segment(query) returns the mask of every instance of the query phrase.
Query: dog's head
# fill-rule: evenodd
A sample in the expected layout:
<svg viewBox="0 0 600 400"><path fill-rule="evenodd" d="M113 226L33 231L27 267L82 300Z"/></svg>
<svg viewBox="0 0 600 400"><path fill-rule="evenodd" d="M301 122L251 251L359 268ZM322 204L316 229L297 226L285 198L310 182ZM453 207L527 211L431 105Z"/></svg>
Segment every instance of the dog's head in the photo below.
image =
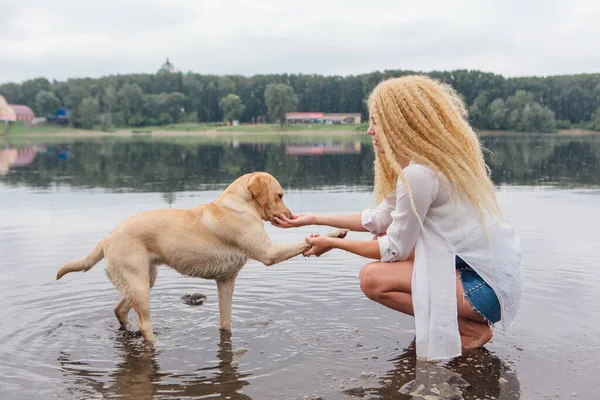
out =
<svg viewBox="0 0 600 400"><path fill-rule="evenodd" d="M272 221L274 217L282 214L291 219L292 215L283 200L284 193L279 182L271 175L264 172L256 172L251 175L247 188L250 192L253 200L256 204L262 219L266 221Z"/></svg>

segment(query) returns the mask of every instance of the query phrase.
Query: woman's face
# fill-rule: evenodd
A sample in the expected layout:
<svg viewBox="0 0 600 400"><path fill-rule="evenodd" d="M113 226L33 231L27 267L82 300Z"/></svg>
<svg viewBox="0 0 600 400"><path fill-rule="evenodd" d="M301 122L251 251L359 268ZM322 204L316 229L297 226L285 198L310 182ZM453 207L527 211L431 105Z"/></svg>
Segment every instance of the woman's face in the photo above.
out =
<svg viewBox="0 0 600 400"><path fill-rule="evenodd" d="M371 136L373 145L375 150L379 153L383 153L384 151L379 140L379 137L378 128L373 117L370 118L370 123L367 132L367 134Z"/></svg>

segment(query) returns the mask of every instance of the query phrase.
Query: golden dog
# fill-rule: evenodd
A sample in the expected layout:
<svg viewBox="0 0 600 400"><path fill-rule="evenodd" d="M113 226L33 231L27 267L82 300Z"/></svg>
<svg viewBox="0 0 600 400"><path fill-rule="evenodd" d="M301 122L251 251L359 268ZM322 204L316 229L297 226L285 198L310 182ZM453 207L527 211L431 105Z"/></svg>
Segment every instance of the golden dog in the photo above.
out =
<svg viewBox="0 0 600 400"><path fill-rule="evenodd" d="M291 244L273 244L264 228L264 221L271 221L274 216L283 214L291 218L292 214L283 201L284 193L278 181L268 173L257 172L242 176L229 185L215 201L188 209L160 209L138 214L123 221L84 258L66 263L58 272L56 280L70 272L88 270L106 256L106 274L124 298L114 308L115 315L123 328L129 328L128 314L132 306L139 317L139 328L145 339L151 343L155 342L150 315L150 290L156 281L158 265L164 264L187 276L217 280L220 321L220 330L231 331L231 309L235 278L249 258L259 261L268 266L279 263L302 253L311 247L304 241ZM346 236L347 230L338 230L328 235L342 238Z"/></svg>

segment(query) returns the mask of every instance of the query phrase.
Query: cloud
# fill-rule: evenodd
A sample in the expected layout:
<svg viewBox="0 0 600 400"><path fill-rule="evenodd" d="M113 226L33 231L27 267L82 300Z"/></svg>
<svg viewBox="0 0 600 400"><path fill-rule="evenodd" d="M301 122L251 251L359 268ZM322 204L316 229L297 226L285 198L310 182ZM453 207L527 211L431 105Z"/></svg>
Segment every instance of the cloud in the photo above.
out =
<svg viewBox="0 0 600 400"><path fill-rule="evenodd" d="M222 74L293 73L354 74L386 69L445 70L458 68L479 69L511 76L600 72L600 52L595 37L600 37L600 11L593 0L579 0L571 4L562 0L524 1L463 0L458 2L381 0L364 1L344 0L306 0L300 3L280 0L263 0L252 2L237 0L120 0L57 1L25 0L11 3L0 12L0 82L19 81L40 76L62 80L71 77L95 77L120 73L155 72L167 56L182 71Z"/></svg>

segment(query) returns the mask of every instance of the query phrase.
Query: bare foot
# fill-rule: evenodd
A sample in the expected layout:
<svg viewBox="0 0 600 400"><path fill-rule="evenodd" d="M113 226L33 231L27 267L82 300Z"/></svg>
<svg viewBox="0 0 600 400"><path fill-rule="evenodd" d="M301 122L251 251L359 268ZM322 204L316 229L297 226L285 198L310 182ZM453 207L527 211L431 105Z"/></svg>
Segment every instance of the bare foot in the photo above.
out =
<svg viewBox="0 0 600 400"><path fill-rule="evenodd" d="M461 337L462 351L475 349L483 346L491 340L493 336L493 332L490 326L486 323L478 322L460 317L458 318L459 325L459 332Z"/></svg>

